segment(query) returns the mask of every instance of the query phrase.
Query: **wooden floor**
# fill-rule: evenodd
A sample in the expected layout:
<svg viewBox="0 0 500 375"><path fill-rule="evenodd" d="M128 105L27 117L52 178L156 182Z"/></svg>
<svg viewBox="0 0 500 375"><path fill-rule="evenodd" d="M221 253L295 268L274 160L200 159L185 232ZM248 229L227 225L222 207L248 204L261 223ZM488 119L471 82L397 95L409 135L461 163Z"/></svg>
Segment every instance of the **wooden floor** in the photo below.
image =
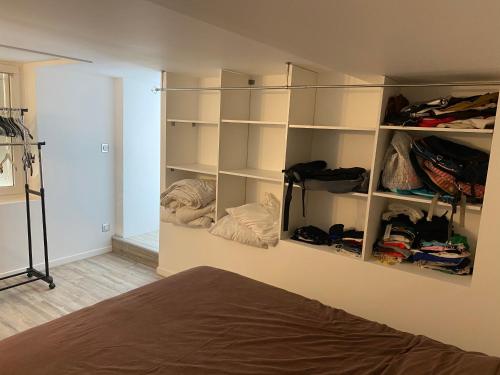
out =
<svg viewBox="0 0 500 375"><path fill-rule="evenodd" d="M0 292L0 339L4 338L59 317L138 287L152 282L161 278L152 268L122 257L113 253L106 254L64 265L54 268L52 274L57 287L51 291L45 282L37 282Z"/></svg>

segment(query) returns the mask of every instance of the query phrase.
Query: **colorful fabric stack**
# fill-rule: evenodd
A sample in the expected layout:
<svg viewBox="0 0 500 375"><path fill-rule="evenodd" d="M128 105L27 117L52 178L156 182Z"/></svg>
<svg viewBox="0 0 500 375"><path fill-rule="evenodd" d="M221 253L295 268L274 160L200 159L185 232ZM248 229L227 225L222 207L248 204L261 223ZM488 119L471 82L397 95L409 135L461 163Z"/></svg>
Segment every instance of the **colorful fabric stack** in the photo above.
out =
<svg viewBox="0 0 500 375"><path fill-rule="evenodd" d="M456 233L448 240L448 226L449 222L446 216L434 216L429 221L425 212L416 208L400 204L390 204L387 211L382 214L384 233L374 246L372 255L384 263L393 264L404 262L414 263L421 267L458 275L467 275L472 273L471 255L467 238Z"/></svg>
<svg viewBox="0 0 500 375"><path fill-rule="evenodd" d="M409 102L405 97L397 97L392 100L393 105L388 107L386 113L385 122L389 124L405 126L434 127L444 127L460 129L486 129L494 127L496 111L498 99L498 93L489 93L482 95L478 95L466 97L448 97L438 98L427 102L423 102L401 106ZM399 107L393 104L397 102Z"/></svg>
<svg viewBox="0 0 500 375"><path fill-rule="evenodd" d="M378 258L384 263L393 264L411 259L412 254L411 250L417 237L417 230L416 226L418 222L424 218L424 213L420 209L397 203L393 203L388 205L388 210L382 214L382 218L384 226L384 235L376 244L374 248L374 256Z"/></svg>
<svg viewBox="0 0 500 375"><path fill-rule="evenodd" d="M344 224L334 224L329 230L330 239L333 245L337 251L345 254L360 257L362 253L363 242L364 232L353 229L344 230Z"/></svg>
<svg viewBox="0 0 500 375"><path fill-rule="evenodd" d="M396 216L392 215L388 220L384 220L385 228L384 235L376 244L374 248L374 256L378 258L384 263L393 264L402 262L410 259L412 255L412 248L417 235L415 222L414 223L407 214L397 214Z"/></svg>
<svg viewBox="0 0 500 375"><path fill-rule="evenodd" d="M450 240L446 242L432 241L421 241L419 250L413 250L413 261L425 268L433 269L452 274L471 274L471 268L470 254L468 242L466 236L457 235L453 235Z"/></svg>

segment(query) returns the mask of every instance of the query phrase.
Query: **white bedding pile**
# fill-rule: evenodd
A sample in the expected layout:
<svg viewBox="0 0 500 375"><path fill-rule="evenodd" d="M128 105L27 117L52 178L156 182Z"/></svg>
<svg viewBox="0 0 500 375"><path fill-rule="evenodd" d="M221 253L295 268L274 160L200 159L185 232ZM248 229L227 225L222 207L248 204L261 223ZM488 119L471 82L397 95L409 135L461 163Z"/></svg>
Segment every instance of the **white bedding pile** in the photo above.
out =
<svg viewBox="0 0 500 375"><path fill-rule="evenodd" d="M263 248L268 248L268 246L276 246L279 240L279 215L280 205L278 200L270 193L266 193L262 203L252 203L233 208L229 208L225 211L229 214L219 220L209 231L214 235L245 244Z"/></svg>
<svg viewBox="0 0 500 375"><path fill-rule="evenodd" d="M214 220L215 208L216 184L214 180L204 179L185 179L176 182L169 186L167 190L161 194L161 220L167 222L194 227L202 227L206 228L210 227Z"/></svg>

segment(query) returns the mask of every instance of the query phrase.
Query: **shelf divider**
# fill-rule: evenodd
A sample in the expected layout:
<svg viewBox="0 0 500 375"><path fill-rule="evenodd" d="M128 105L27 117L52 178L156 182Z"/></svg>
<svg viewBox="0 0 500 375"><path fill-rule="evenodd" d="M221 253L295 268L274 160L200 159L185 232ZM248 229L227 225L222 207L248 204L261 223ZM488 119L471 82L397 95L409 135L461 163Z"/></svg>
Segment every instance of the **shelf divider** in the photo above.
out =
<svg viewBox="0 0 500 375"><path fill-rule="evenodd" d="M431 204L431 199L420 196L414 195L406 195L389 192L383 192L377 191L373 192L373 196L386 198L396 200L406 201L410 202ZM466 205L466 209L474 211L482 211L482 204L468 204ZM451 207L451 205L442 201L438 201L439 206Z"/></svg>
<svg viewBox="0 0 500 375"><path fill-rule="evenodd" d="M217 166L215 165L211 165L195 163L191 163L193 164L167 164L166 168L169 169L179 170L198 173L204 174L215 175L217 174Z"/></svg>
<svg viewBox="0 0 500 375"><path fill-rule="evenodd" d="M179 119L174 119L168 118L166 121L169 123L184 123L206 125L218 125L218 122L216 121L197 120Z"/></svg>
<svg viewBox="0 0 500 375"><path fill-rule="evenodd" d="M327 130L350 131L371 132L375 132L377 128L373 127L362 127L342 126L320 125L314 125L296 124L292 124L288 126L290 127L288 128L304 129L310 129Z"/></svg>
<svg viewBox="0 0 500 375"><path fill-rule="evenodd" d="M265 170L252 168L243 168L241 169L236 169L220 170L219 173L224 174L256 179L263 180L279 182L283 181L283 173L280 171Z"/></svg>
<svg viewBox="0 0 500 375"><path fill-rule="evenodd" d="M288 125L286 121L276 121L256 120L244 120L226 119L222 119L221 122L224 123L244 124L265 125L279 125L284 126Z"/></svg>

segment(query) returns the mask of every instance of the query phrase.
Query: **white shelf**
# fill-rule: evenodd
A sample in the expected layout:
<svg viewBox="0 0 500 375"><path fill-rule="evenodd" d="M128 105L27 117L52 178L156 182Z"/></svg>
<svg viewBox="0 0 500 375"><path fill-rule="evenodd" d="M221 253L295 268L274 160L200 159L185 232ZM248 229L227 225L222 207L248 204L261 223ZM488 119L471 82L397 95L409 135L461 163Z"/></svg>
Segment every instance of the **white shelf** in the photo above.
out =
<svg viewBox="0 0 500 375"><path fill-rule="evenodd" d="M218 122L214 121L194 120L177 119L173 119L169 118L168 120L167 118L167 122L172 123L187 123L192 124L211 125L218 125Z"/></svg>
<svg viewBox="0 0 500 375"><path fill-rule="evenodd" d="M363 127L341 126L333 126L315 125L311 125L295 124L293 125L289 125L289 128L306 129L330 130L349 131L371 132L375 132L377 128L371 127Z"/></svg>
<svg viewBox="0 0 500 375"><path fill-rule="evenodd" d="M455 133L483 134L493 134L494 129L460 129L448 128L426 127L412 127L408 126L386 125L381 125L379 129L386 130L414 131L431 132Z"/></svg>
<svg viewBox="0 0 500 375"><path fill-rule="evenodd" d="M166 166L168 170L169 169L179 170L192 172L204 174L216 175L217 173L217 167L214 165L210 165L194 163L192 164L169 164Z"/></svg>
<svg viewBox="0 0 500 375"><path fill-rule="evenodd" d="M391 265L382 263L377 258L371 258L367 263L372 264L388 269L392 269L396 272L404 272L416 275L422 277L426 277L438 280L452 283L458 285L468 287L471 285L472 279L472 275L457 275L449 274L435 270L420 267L416 264L412 263L403 263Z"/></svg>
<svg viewBox="0 0 500 375"><path fill-rule="evenodd" d="M413 195L405 195L389 192L374 192L372 196L382 197L390 199L405 201L412 202L430 204L432 200L421 196ZM474 211L481 211L483 205L479 204L467 204L466 209ZM444 202L438 201L438 206L451 207L450 204Z"/></svg>
<svg viewBox="0 0 500 375"><path fill-rule="evenodd" d="M252 120L244 120L226 119L222 119L221 122L223 123L244 124L266 125L275 125L286 126L288 122L284 121L272 121Z"/></svg>
<svg viewBox="0 0 500 375"><path fill-rule="evenodd" d="M288 243L314 250L323 251L336 255L352 259L359 261L361 261L361 256L356 256L353 252L352 254L338 251L332 246L322 245L316 245L298 241L289 238L287 239L282 239L283 242Z"/></svg>
<svg viewBox="0 0 500 375"><path fill-rule="evenodd" d="M222 170L219 172L222 174L231 175L262 180L281 182L283 179L283 173L280 171L263 170L259 169L247 168L242 169L238 169Z"/></svg>

